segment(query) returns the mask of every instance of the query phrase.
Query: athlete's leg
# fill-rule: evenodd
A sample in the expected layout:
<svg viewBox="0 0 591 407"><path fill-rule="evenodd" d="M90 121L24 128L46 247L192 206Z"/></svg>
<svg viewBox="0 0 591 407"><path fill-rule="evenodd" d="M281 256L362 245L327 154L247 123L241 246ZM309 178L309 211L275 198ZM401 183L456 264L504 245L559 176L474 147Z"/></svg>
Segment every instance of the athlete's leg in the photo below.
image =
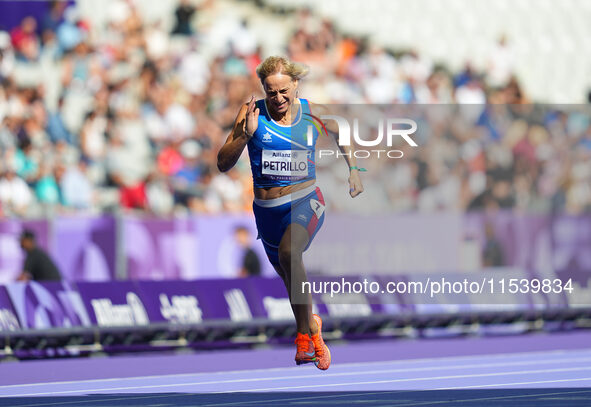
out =
<svg viewBox="0 0 591 407"><path fill-rule="evenodd" d="M282 279L286 287L288 293L291 293L291 289L290 280L286 276L286 274L280 264L272 264L276 272ZM310 325L309 331L312 336L318 332L318 327L313 317ZM290 303L291 307L297 322L298 318L297 316L300 311L298 304ZM300 331L298 328L298 332L304 333L304 331Z"/></svg>
<svg viewBox="0 0 591 407"><path fill-rule="evenodd" d="M313 335L317 333L318 327L312 313L312 300L311 293L302 293L303 282L307 282L307 277L303 263L303 252L307 245L309 240L308 231L302 226L293 222L287 228L281 240L279 247L279 259L281 271L283 272L285 282L296 321L297 330L299 333Z"/></svg>
<svg viewBox="0 0 591 407"><path fill-rule="evenodd" d="M282 268L280 264L277 264L271 263L274 268L276 272L283 281L287 289L289 290L288 284L288 280L286 278L285 273Z"/></svg>

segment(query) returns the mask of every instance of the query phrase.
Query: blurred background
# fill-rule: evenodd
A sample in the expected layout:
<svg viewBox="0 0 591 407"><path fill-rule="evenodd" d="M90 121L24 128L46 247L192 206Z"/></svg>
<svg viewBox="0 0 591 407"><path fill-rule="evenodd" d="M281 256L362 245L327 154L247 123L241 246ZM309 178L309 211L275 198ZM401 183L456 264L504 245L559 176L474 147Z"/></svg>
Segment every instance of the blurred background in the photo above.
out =
<svg viewBox="0 0 591 407"><path fill-rule="evenodd" d="M347 199L346 167L343 161L319 161L318 177L327 199L327 220L309 256L312 275L358 275L435 272L506 273L510 276L575 278L579 304L591 304L588 288L591 241L591 125L588 106L591 99L591 3L584 0L553 1L369 0L362 2L286 0L83 0L75 1L2 1L0 11L0 283L7 284L6 307L14 317L2 330L70 325L100 326L90 299L114 294L84 288L86 284L128 284L116 301L128 305L127 291L150 292L141 283L165 280L225 279L231 293L224 297L226 314L205 314L203 318L239 321L272 317L260 298L285 298L276 287L252 302L240 277L273 275L257 237L252 216L252 180L246 152L231 171L219 174L215 160L241 105L253 94L264 97L254 69L266 56L280 54L310 65L310 75L300 83L300 95L317 103L421 106L411 112L420 122L419 149L404 149L404 159L363 161L369 171L362 174L367 192L357 201ZM21 295L13 283L21 274L25 255L18 243L23 229L35 231L37 243L53 259L63 279L59 290L35 284ZM66 307L55 290L83 296L86 306ZM180 319L156 312L140 324ZM21 310L31 301L45 317L38 319ZM391 242L373 253L358 238L375 249L371 239ZM272 318L289 320L289 307L284 309ZM162 290L173 293L183 286L162 284ZM569 298L560 297L560 309L569 310ZM354 250L357 261L341 261ZM537 298L529 304L557 304ZM191 301L177 308L196 310ZM358 239L347 238L347 224ZM163 300L155 294L143 303ZM403 300L412 312L412 299Z"/></svg>

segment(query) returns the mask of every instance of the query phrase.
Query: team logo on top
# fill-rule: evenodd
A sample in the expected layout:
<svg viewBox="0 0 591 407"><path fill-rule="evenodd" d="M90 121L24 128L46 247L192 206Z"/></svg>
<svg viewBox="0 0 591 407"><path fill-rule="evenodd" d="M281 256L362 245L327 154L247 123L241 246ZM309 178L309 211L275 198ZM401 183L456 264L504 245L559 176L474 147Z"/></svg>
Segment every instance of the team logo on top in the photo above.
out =
<svg viewBox="0 0 591 407"><path fill-rule="evenodd" d="M264 142L271 142L272 140L272 135L268 132L264 134L262 140Z"/></svg>

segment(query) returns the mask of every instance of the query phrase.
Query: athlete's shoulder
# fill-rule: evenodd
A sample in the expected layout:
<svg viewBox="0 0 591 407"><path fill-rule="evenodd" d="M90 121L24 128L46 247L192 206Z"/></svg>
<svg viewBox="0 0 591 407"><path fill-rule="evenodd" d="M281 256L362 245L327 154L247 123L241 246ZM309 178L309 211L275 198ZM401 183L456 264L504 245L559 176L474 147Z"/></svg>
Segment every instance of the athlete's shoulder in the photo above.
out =
<svg viewBox="0 0 591 407"><path fill-rule="evenodd" d="M315 115L318 116L323 115L327 115L331 113L331 109L325 104L319 104L308 100L308 104L311 112Z"/></svg>

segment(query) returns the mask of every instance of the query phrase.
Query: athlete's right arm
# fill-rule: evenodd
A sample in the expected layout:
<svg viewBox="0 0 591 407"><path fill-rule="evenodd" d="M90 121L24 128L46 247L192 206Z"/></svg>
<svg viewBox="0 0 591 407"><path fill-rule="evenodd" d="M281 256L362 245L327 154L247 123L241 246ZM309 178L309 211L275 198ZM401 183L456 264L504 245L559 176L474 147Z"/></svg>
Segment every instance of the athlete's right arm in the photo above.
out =
<svg viewBox="0 0 591 407"><path fill-rule="evenodd" d="M217 160L217 167L222 172L228 171L235 165L248 142L258 127L258 121L259 109L255 107L255 101L253 96L249 103L243 105L238 114L231 132L226 141L218 153Z"/></svg>

